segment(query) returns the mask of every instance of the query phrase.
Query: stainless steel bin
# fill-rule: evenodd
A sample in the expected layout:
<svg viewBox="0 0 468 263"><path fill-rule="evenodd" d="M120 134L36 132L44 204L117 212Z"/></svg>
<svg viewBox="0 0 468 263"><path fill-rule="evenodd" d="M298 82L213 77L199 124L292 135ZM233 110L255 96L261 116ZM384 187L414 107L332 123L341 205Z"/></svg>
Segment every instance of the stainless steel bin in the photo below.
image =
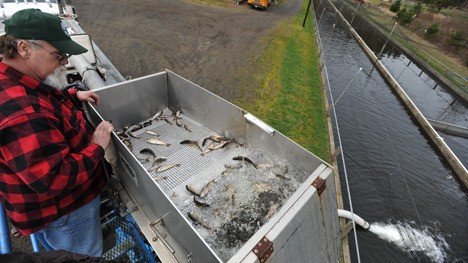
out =
<svg viewBox="0 0 468 263"><path fill-rule="evenodd" d="M280 262L337 262L340 254L340 237L334 180L331 167L323 161L249 113L171 71L164 71L159 73L95 90L102 99L98 107L88 106L87 110L93 123L98 123L103 119L112 121L116 130L127 132L126 143L114 132L112 144L105 155L113 165L122 202L132 214L149 242L164 262ZM203 140L211 136L222 136L232 141L215 150L203 152L207 145L201 146ZM152 149L155 155L166 157L165 164L176 164L174 168L158 173L146 148ZM209 193L202 197L198 196L187 190L189 186L200 190L209 185ZM168 145L158 145L147 143L152 137ZM182 143L187 140L198 142L198 146ZM129 126L146 123L135 130ZM244 225L237 229L228 229L236 227L235 222ZM194 201L203 199L202 207ZM248 222L237 222L242 219Z"/></svg>

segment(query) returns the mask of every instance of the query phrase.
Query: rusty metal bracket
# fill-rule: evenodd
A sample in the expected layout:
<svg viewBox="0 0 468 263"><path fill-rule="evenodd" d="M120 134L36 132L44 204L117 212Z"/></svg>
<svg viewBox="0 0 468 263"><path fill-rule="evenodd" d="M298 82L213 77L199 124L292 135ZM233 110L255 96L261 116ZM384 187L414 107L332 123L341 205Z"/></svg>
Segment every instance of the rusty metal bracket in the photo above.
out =
<svg viewBox="0 0 468 263"><path fill-rule="evenodd" d="M326 180L323 179L319 177L318 177L313 181L312 186L313 186L318 189L317 190L320 197L321 193L326 189Z"/></svg>
<svg viewBox="0 0 468 263"><path fill-rule="evenodd" d="M256 246L252 249L252 251L257 257L261 263L263 263L267 261L268 259L272 254L274 250L273 243L265 237L263 237L261 241L258 242Z"/></svg>

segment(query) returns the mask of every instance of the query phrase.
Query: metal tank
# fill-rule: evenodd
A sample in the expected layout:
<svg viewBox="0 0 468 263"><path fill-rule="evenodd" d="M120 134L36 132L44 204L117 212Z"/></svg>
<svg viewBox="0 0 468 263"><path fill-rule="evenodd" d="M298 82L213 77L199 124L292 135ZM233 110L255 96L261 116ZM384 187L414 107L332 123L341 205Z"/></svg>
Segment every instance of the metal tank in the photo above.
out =
<svg viewBox="0 0 468 263"><path fill-rule="evenodd" d="M338 262L340 254L340 237L334 180L331 166L244 110L174 73L167 71L93 90L101 97L99 106L87 106L88 115L95 124L103 119L112 121L114 128L111 145L106 152L106 158L112 163L114 174L110 177L113 193L122 208L122 213L131 213L149 243L163 262Z"/></svg>

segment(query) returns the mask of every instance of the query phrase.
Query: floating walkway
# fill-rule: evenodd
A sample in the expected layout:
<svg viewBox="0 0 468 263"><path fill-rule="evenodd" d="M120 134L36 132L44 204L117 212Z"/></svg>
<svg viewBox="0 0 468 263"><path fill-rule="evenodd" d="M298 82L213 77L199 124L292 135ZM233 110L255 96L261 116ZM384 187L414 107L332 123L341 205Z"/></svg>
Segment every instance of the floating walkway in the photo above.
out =
<svg viewBox="0 0 468 263"><path fill-rule="evenodd" d="M427 119L434 129L440 132L442 132L448 134L465 138L468 138L468 128L466 127L456 125L444 122L428 119Z"/></svg>

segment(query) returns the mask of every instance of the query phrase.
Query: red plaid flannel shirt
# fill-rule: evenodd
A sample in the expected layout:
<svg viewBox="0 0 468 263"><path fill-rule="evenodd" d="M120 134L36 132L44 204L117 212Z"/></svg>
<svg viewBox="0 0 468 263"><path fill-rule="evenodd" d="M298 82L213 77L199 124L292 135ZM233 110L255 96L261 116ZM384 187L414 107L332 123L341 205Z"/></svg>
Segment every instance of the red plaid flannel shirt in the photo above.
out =
<svg viewBox="0 0 468 263"><path fill-rule="evenodd" d="M104 155L104 151L102 147L96 144L89 144L94 130L85 120L84 113L80 110L75 90L60 92L31 78L0 62L0 199L12 223L24 236L37 231L63 216L79 208L92 200L100 194L106 182L105 176L101 161Z"/></svg>

